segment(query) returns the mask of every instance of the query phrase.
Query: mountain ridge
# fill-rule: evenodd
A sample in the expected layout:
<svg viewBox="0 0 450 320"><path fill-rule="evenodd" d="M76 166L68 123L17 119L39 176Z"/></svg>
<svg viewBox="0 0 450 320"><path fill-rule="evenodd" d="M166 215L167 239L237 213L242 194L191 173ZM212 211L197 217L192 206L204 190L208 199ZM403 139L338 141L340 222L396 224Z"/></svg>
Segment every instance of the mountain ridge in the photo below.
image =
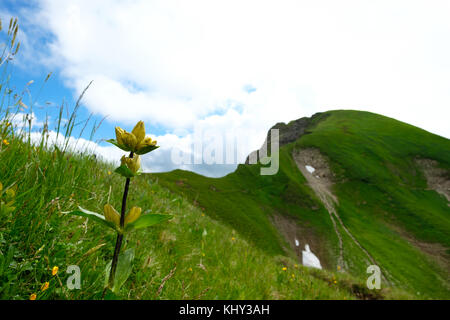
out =
<svg viewBox="0 0 450 320"><path fill-rule="evenodd" d="M282 219L289 219L294 234L303 234L302 245L308 241L312 251L317 253L328 270L342 269L354 275L364 277L369 264L379 264L386 285L401 287L415 293L420 292L429 296L449 297L449 272L447 268L450 243L450 213L447 199L429 186L423 168L417 163L422 159L433 162L441 172L439 177L446 181L450 180L450 140L396 120L368 112L348 110L337 110L316 114L309 118L301 118L286 124L276 124L273 128L280 128L280 171L274 176L259 176L260 164L239 164L236 171L221 178L208 178L180 170L167 173L150 175L174 192L183 194L200 206L213 218L227 223L260 247L273 254L295 255L295 248L280 227L290 223L273 223ZM301 170L293 154L298 150L318 150L325 161L331 174L330 191L321 195L312 186L306 171ZM439 254L429 254L438 251L423 250L427 246L440 246ZM269 134L263 146L271 139ZM332 199L329 204L323 199ZM343 258L339 259L341 250Z"/></svg>

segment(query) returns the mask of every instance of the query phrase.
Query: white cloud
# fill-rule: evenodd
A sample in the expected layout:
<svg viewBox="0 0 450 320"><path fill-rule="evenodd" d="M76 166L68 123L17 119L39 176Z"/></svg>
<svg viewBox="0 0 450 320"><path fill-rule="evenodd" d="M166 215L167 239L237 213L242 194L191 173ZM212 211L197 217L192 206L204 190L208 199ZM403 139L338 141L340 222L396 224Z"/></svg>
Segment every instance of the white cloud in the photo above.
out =
<svg viewBox="0 0 450 320"><path fill-rule="evenodd" d="M120 163L120 159L125 153L119 149L113 146L101 146L95 142L82 138L70 137L66 140L63 134L59 134L55 131L50 131L45 134L45 139L47 146L51 146L55 145L62 150L67 150L71 152L81 152L89 154L94 154L98 156L103 160L107 162L113 163L117 165ZM41 142L43 137L41 132L33 131L30 135L30 139L32 143L37 145Z"/></svg>
<svg viewBox="0 0 450 320"><path fill-rule="evenodd" d="M42 0L36 21L47 21L47 29L54 37L50 44L50 61L60 68L68 84L80 93L90 80L95 80L83 100L90 111L109 116L109 120L131 124L143 118L148 125L158 125L177 135L178 143L187 142L194 126L218 126L224 129L245 131L250 142L247 152L260 147L268 129L277 122L288 121L329 109L354 109L367 110L396 118L450 138L450 89L450 41L450 3L446 1L276 1L143 1L70 1ZM250 86L256 90L250 93L245 89ZM162 139L175 139L169 135Z"/></svg>
<svg viewBox="0 0 450 320"><path fill-rule="evenodd" d="M38 128L42 128L44 124L44 122L38 120L34 112L30 113L21 112L17 112L15 113L11 113L7 114L6 121L11 123L12 125L15 129L20 131L25 130L29 130L30 127L31 129L32 130ZM47 124L49 124L48 118L47 120Z"/></svg>

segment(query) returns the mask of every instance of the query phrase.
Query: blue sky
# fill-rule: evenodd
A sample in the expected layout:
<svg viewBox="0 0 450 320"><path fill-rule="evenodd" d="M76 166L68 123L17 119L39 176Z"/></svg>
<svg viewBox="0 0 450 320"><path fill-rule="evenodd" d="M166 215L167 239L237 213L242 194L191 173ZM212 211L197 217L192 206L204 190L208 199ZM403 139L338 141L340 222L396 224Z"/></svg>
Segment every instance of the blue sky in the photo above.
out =
<svg viewBox="0 0 450 320"><path fill-rule="evenodd" d="M181 168L212 176L219 176L232 171L238 162L243 162L249 152L260 147L269 128L277 122L285 122L322 111L337 109L355 109L376 112L407 122L448 138L450 134L448 122L450 115L450 41L450 5L448 1L367 1L363 0L273 1L143 1L34 0L30 1L1 1L0 16L5 23L12 16L19 17L21 50L13 65L13 85L21 89L31 80L35 81L29 87L36 100L33 109L39 123L48 115L53 118L57 108L63 101L72 108L82 90L93 81L83 100L78 119L85 119L92 113L96 121L106 118L96 135L96 139L113 137L116 124L130 130L138 120L144 120L149 134L157 140L162 147L142 160L147 171L162 171ZM210 141L214 133L233 134L242 145L233 149L236 156L233 164L218 164L180 165L173 162L172 151L177 149L194 154L193 143ZM102 142L95 151L109 160L117 160L121 154ZM41 91L42 83L49 71L53 74ZM196 129L204 134L195 135Z"/></svg>

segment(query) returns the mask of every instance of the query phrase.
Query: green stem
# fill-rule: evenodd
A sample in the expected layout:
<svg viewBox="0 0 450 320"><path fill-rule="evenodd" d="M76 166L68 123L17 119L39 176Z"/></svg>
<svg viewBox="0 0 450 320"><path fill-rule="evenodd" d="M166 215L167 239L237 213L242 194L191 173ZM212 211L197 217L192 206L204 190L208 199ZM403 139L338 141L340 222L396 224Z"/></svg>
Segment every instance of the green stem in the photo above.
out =
<svg viewBox="0 0 450 320"><path fill-rule="evenodd" d="M108 283L108 287L112 289L114 285L115 274L116 272L118 260L119 255L123 239L123 233L118 233L115 246L113 258L111 266L110 274ZM124 226L126 207L127 198L129 190L130 178L126 178L122 202L120 221L120 229L123 230ZM107 288L104 289L102 296L103 300ZM133 152L130 152L129 158L133 158Z"/></svg>

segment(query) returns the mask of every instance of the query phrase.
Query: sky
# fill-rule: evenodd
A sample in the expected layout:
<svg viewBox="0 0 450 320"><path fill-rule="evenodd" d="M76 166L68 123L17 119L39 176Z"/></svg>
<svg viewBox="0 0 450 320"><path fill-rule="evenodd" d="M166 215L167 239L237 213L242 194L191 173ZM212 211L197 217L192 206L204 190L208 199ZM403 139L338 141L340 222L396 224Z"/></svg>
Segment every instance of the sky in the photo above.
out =
<svg viewBox="0 0 450 320"><path fill-rule="evenodd" d="M63 102L72 107L85 87L93 81L83 98L79 114L80 119L86 119L92 114L91 121L103 121L94 142L89 142L86 131L82 135L83 143L106 159L117 162L122 153L99 139L114 138L114 126L120 126L130 131L139 119L145 122L147 131L162 147L142 158L144 171L159 172L181 168L212 176L221 176L233 171L237 164L244 162L247 154L261 146L268 130L277 122L287 122L323 111L338 109L365 110L381 114L409 123L450 139L450 1L379 0L253 1L216 1L82 0L76 1L36 0L32 1L1 1L0 16L6 22L11 16L19 18L21 51L13 63L14 76L13 83L20 89L34 79L29 88L32 94L36 127L48 117L51 122L59 105ZM173 149L195 154L194 144L210 141L215 132L224 137L231 134L240 146L230 147L235 153L234 160L227 164L181 164L173 162ZM47 83L43 81L50 71L52 75Z"/></svg>

